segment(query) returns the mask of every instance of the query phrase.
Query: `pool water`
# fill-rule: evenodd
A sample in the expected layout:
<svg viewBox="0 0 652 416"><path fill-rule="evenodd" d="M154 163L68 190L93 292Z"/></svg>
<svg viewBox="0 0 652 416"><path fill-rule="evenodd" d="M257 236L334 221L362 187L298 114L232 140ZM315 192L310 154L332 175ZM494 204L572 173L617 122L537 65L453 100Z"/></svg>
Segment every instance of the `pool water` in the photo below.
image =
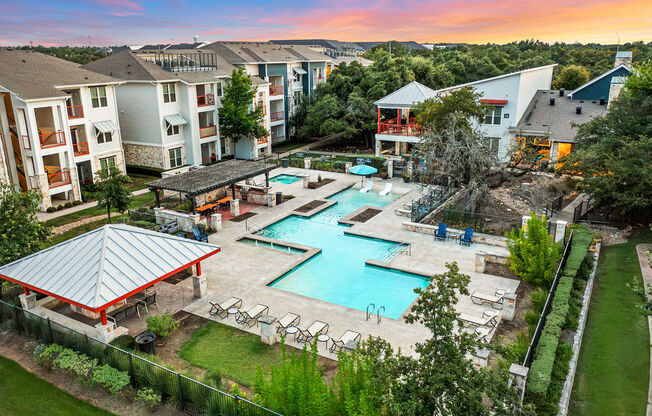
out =
<svg viewBox="0 0 652 416"><path fill-rule="evenodd" d="M359 310L364 312L369 303L374 303L377 307L386 306L385 316L397 320L416 298L415 288L426 288L429 280L422 276L383 268L365 265L365 260L381 258L387 254L388 249L397 244L393 242L344 234L348 226L337 224L338 219L365 205L380 207L384 206L396 198L395 194L380 196L377 192L360 193L358 189L348 189L329 197L338 203L309 218L293 215L267 227L260 233L268 237L320 248L322 252L303 263L275 281L269 286Z"/></svg>
<svg viewBox="0 0 652 416"><path fill-rule="evenodd" d="M297 181L303 179L299 176L286 174L281 174L276 176L269 179L270 182L273 182L286 184L290 184Z"/></svg>

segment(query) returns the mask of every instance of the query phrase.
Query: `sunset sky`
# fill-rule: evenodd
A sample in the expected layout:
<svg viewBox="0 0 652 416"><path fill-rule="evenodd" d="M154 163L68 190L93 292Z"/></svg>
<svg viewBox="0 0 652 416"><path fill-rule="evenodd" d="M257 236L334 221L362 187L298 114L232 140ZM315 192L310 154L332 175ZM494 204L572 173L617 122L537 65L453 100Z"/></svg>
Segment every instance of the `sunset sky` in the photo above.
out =
<svg viewBox="0 0 652 416"><path fill-rule="evenodd" d="M202 40L257 40L307 38L323 38L353 41L414 40L420 42L442 42L499 43L532 38L547 41L616 43L619 35L621 42L652 39L652 8L650 0L536 0L441 0L431 1L401 0L308 2L297 0L254 1L248 0L224 1L160 1L120 0L33 1L0 0L0 46L23 45L32 41L34 45L89 45L106 45L184 42L190 42L195 34Z"/></svg>

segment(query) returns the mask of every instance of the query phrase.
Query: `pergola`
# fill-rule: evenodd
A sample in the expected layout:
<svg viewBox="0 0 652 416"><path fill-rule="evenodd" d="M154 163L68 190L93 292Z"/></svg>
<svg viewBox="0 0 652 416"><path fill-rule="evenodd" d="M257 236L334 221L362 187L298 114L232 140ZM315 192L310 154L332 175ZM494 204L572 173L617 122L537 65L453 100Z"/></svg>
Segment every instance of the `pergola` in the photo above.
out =
<svg viewBox="0 0 652 416"><path fill-rule="evenodd" d="M106 309L189 267L196 265L197 275L201 275L201 261L219 252L219 246L121 224L110 224L0 267L0 277L22 286L27 296L33 290L95 313L100 313L102 325L107 325Z"/></svg>
<svg viewBox="0 0 652 416"><path fill-rule="evenodd" d="M265 173L266 187L269 187L269 172L278 166L262 161L231 160L206 167L180 174L171 176L147 183L150 190L155 192L156 196L156 206L160 207L160 190L166 190L176 192L183 194L192 201L192 211L196 209L194 197L221 188L231 186L232 196L235 200L235 184L239 182Z"/></svg>

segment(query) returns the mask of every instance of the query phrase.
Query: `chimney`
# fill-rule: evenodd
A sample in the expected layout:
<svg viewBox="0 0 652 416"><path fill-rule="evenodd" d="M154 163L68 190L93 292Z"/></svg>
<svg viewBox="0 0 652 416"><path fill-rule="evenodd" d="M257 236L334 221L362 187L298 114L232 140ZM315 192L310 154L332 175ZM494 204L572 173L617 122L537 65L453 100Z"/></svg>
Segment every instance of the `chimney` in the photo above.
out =
<svg viewBox="0 0 652 416"><path fill-rule="evenodd" d="M605 97L600 97L599 104L602 105L600 106L605 105L606 101Z"/></svg>
<svg viewBox="0 0 652 416"><path fill-rule="evenodd" d="M200 36L197 35L193 36L193 44L195 44L195 45L199 43L199 37Z"/></svg>
<svg viewBox="0 0 652 416"><path fill-rule="evenodd" d="M626 78L624 77L613 77L611 81L609 93L608 100L609 105L615 101L619 95L623 88Z"/></svg>
<svg viewBox="0 0 652 416"><path fill-rule="evenodd" d="M559 96L562 97L563 97L565 93L565 89L564 88L560 88L559 91Z"/></svg>
<svg viewBox="0 0 652 416"><path fill-rule="evenodd" d="M555 97L550 97L550 105L553 106L555 105Z"/></svg>
<svg viewBox="0 0 652 416"><path fill-rule="evenodd" d="M579 105L577 106L576 107L576 114L580 115L582 112L582 107L583 106Z"/></svg>
<svg viewBox="0 0 652 416"><path fill-rule="evenodd" d="M616 54L614 64L614 68L616 68L620 66L620 65L624 65L631 66L632 60L632 52L630 51L618 51Z"/></svg>

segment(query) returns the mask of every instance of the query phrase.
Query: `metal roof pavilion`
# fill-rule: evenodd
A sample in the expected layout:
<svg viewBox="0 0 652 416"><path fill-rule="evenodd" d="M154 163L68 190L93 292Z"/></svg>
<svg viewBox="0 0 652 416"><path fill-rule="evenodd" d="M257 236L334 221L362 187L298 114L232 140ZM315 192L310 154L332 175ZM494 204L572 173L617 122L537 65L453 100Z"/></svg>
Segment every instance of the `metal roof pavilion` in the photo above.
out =
<svg viewBox="0 0 652 416"><path fill-rule="evenodd" d="M407 109L430 98L437 96L437 91L415 81L414 81L380 99L373 103L379 108L402 108Z"/></svg>
<svg viewBox="0 0 652 416"><path fill-rule="evenodd" d="M105 309L164 279L196 264L200 275L199 262L221 251L219 246L147 230L123 224L109 224L0 267L0 277L23 286L27 295L31 289L93 312L101 312L103 324L107 324Z"/></svg>

